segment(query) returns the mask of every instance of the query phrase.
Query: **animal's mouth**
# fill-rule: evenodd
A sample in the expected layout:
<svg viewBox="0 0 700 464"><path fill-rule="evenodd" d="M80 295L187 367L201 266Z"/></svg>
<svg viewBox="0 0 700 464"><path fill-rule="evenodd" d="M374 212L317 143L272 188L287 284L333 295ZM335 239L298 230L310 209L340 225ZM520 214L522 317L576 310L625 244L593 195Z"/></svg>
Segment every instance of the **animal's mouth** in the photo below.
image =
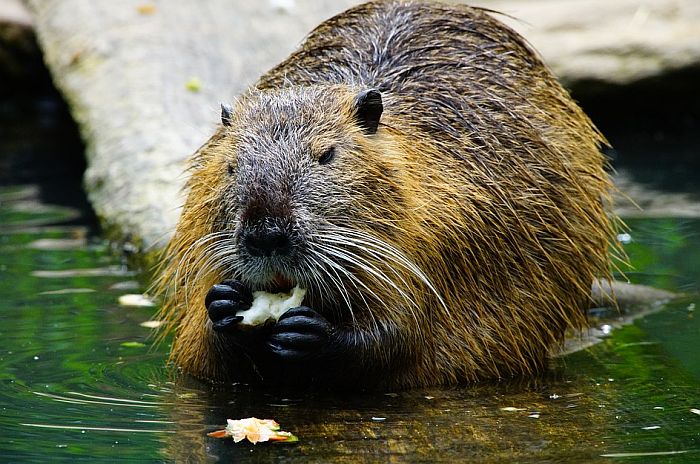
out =
<svg viewBox="0 0 700 464"><path fill-rule="evenodd" d="M271 293L287 293L293 289L296 284L290 279L277 271L271 283Z"/></svg>
<svg viewBox="0 0 700 464"><path fill-rule="evenodd" d="M258 272L247 273L245 269L238 273L238 278L253 292L259 291L276 294L279 293L288 293L300 283L295 277L279 269L268 269L261 270L254 270Z"/></svg>

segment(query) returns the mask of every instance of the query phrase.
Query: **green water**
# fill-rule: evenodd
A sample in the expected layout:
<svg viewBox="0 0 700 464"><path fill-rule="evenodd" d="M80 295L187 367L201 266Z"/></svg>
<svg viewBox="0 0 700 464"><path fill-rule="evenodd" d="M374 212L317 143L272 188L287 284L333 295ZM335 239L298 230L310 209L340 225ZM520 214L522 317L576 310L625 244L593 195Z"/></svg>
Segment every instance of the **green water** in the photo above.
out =
<svg viewBox="0 0 700 464"><path fill-rule="evenodd" d="M617 331L601 344L558 361L549 375L528 381L384 394L290 398L276 392L251 392L239 387L216 388L180 377L165 367L168 344L152 345L152 329L139 325L154 318L154 308L131 308L118 305L118 296L143 289L106 242L90 235L82 224L65 225L65 220L77 217L80 211L38 203L33 187L1 187L0 191L0 377L3 387L0 393L0 454L5 462L115 461L214 461L217 457L255 462L424 461L474 459L486 462L512 458L522 461L600 461L647 462L651 457L639 453L667 453L652 459L663 462L695 462L700 459L700 415L691 410L700 408L700 315L693 311L693 297L668 306ZM628 221L633 241L626 247L637 270L628 274L631 280L670 289L695 290L700 279L700 220L648 219ZM299 445L236 445L204 436L228 419L252 416L273 417L300 437Z"/></svg>
<svg viewBox="0 0 700 464"><path fill-rule="evenodd" d="M125 267L121 254L92 232L90 214L79 194L67 195L68 184L79 193L77 185L50 156L29 164L13 164L14 178L0 176L0 452L1 462L451 462L700 462L700 305L695 295L700 285L700 220L676 218L627 220L632 240L625 247L635 268L626 275L633 282L689 293L687 297L655 310L618 330L596 346L555 361L550 372L540 378L453 388L367 394L290 397L283 392L252 391L240 386L211 386L185 377L166 367L168 342L156 346L152 340L153 329L140 325L154 318L156 309L119 306L119 296L145 290L138 277ZM227 419L252 416L275 419L301 439L297 445L252 445L208 438L205 433L220 427ZM0 146L0 151L21 151L22 145ZM54 126L47 135L64 133Z"/></svg>

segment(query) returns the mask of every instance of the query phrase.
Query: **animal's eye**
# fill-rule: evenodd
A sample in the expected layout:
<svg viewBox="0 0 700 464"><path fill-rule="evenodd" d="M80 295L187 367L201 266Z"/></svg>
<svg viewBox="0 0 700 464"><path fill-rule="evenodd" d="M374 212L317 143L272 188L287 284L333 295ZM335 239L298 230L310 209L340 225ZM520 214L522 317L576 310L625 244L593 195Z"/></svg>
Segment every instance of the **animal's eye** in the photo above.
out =
<svg viewBox="0 0 700 464"><path fill-rule="evenodd" d="M234 175L235 171L234 167L232 163L228 163L227 166L227 171L229 175Z"/></svg>
<svg viewBox="0 0 700 464"><path fill-rule="evenodd" d="M319 158L318 162L323 165L330 163L334 158L336 152L335 147L331 147L325 151Z"/></svg>

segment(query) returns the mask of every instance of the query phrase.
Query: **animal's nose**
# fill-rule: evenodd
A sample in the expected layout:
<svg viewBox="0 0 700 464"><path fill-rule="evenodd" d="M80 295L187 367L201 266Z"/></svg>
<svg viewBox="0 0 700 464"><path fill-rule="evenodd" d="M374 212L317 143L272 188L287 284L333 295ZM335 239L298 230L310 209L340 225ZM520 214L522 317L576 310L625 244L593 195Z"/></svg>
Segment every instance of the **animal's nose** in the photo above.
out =
<svg viewBox="0 0 700 464"><path fill-rule="evenodd" d="M261 231L252 231L245 235L244 240L244 245L247 250L252 256L261 257L268 257L274 255L285 255L289 253L291 246L291 242L287 233L279 230L265 230Z"/></svg>

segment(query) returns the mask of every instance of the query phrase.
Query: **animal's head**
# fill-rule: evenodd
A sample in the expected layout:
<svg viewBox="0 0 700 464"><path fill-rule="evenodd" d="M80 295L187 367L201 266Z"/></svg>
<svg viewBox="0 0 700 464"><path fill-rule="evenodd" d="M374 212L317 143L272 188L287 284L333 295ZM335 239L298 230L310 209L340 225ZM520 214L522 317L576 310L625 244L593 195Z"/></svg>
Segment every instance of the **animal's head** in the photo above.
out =
<svg viewBox="0 0 700 464"><path fill-rule="evenodd" d="M376 238L390 235L402 203L400 159L382 125L384 103L378 90L353 88L346 86L319 86L315 87L291 87L280 90L249 92L232 107L222 106L222 124L216 135L203 147L195 158L188 202L178 233L188 234L187 228L198 229L199 237L191 236L190 246L196 242L197 266L206 271L216 269L220 275L241 279L254 289L275 290L295 284L336 294L352 280L351 274L360 268L370 275L384 273L375 262L384 254L401 254Z"/></svg>

